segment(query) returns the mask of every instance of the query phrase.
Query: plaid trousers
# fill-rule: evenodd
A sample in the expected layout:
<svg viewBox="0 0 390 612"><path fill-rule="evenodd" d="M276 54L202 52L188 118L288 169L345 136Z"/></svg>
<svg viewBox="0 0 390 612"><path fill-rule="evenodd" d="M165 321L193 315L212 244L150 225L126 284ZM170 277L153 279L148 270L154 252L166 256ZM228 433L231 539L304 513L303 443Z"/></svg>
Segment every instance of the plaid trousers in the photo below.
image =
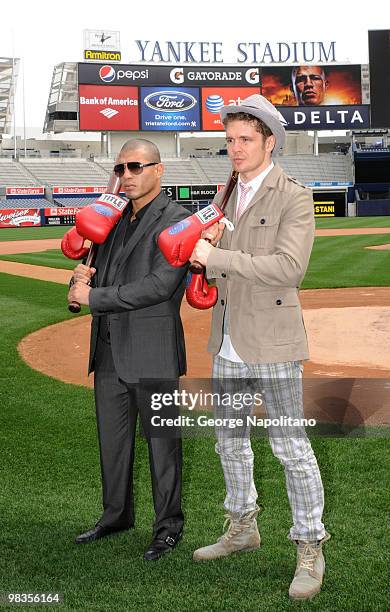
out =
<svg viewBox="0 0 390 612"><path fill-rule="evenodd" d="M322 519L324 500L324 493L319 468L309 440L303 427L274 426L268 430L270 444L273 452L284 467L287 491L293 518L293 525L290 530L290 537L294 540L320 540L326 535ZM264 364L252 364L232 362L217 355L213 362L213 377L214 389L218 391L220 397L240 397L236 394L251 393L261 393L263 403L268 419L290 417L294 419L303 419L302 366L300 361ZM216 418L240 418L243 423L242 427L230 428L216 424L215 430L217 439L216 450L220 457L226 485L226 495L224 506L231 513L241 516L256 508L257 493L253 477L254 457L250 441L251 423L247 424L247 417L251 417L254 407L249 400L248 405L239 409L231 402L223 406L221 402L214 408Z"/></svg>

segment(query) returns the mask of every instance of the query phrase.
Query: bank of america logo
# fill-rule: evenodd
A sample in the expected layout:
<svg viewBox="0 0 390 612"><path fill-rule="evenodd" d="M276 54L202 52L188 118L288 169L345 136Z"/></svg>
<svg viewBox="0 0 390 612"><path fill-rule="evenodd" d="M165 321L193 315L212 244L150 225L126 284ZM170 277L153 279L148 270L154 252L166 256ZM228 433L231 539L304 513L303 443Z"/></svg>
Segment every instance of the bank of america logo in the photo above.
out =
<svg viewBox="0 0 390 612"><path fill-rule="evenodd" d="M113 118L119 112L111 108L107 108L102 110L101 109L100 113L109 119Z"/></svg>

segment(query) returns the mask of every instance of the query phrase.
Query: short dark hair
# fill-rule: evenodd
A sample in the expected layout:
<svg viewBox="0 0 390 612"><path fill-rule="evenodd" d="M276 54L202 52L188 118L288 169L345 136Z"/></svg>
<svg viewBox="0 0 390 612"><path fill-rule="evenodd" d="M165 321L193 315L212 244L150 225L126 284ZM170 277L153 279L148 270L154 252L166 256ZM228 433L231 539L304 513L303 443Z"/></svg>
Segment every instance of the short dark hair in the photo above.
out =
<svg viewBox="0 0 390 612"><path fill-rule="evenodd" d="M227 113L226 117L223 120L223 124L226 129L229 122L236 121L245 121L251 123L255 128L258 132L262 134L264 138L268 138L273 134L269 127L261 120L254 116L248 113L242 112L236 113Z"/></svg>

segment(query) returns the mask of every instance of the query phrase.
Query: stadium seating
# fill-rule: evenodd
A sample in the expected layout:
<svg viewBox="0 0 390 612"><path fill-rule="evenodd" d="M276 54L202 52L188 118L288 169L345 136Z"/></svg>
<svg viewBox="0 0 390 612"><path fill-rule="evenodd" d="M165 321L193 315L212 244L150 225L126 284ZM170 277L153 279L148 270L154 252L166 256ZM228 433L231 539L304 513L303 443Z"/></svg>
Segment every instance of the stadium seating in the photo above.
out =
<svg viewBox="0 0 390 612"><path fill-rule="evenodd" d="M96 196L90 197L83 196L77 197L64 197L62 196L57 198L53 198L53 204L50 206L69 207L82 207L91 204L95 201L99 194L94 195Z"/></svg>
<svg viewBox="0 0 390 612"><path fill-rule="evenodd" d="M40 209L42 208L51 207L53 204L46 199L42 197L43 198L10 198L4 199L0 199L0 209L5 209L34 208Z"/></svg>
<svg viewBox="0 0 390 612"><path fill-rule="evenodd" d="M281 156L277 161L287 174L294 177L299 181L303 183L310 182L352 182L352 162L349 156L330 154L322 154L317 156L307 155Z"/></svg>
<svg viewBox="0 0 390 612"><path fill-rule="evenodd" d="M19 163L12 160L0 158L0 186L37 186L39 183L34 176L31 175L26 168L25 168Z"/></svg>
<svg viewBox="0 0 390 612"><path fill-rule="evenodd" d="M72 158L58 159L24 159L19 162L0 159L0 186L18 186L45 185L49 187L55 185L106 185L113 166L113 161L105 159L93 161ZM322 154L318 156L308 155L301 155L281 156L276 160L286 172L301 182L352 182L352 161L349 156L333 154ZM163 179L163 185L183 185L216 184L225 182L231 170L231 164L225 156L217 157L182 159L171 158L163 160L165 168Z"/></svg>
<svg viewBox="0 0 390 612"><path fill-rule="evenodd" d="M215 157L213 158L199 158L192 161L199 165L203 172L207 177L207 184L214 184L225 183L226 179L229 175L231 171L231 163L227 157Z"/></svg>
<svg viewBox="0 0 390 612"><path fill-rule="evenodd" d="M39 184L51 186L52 185L104 185L107 183L108 175L100 166L90 161L82 159L67 158L55 159L36 159L25 159L20 161L20 165L26 169L35 177Z"/></svg>

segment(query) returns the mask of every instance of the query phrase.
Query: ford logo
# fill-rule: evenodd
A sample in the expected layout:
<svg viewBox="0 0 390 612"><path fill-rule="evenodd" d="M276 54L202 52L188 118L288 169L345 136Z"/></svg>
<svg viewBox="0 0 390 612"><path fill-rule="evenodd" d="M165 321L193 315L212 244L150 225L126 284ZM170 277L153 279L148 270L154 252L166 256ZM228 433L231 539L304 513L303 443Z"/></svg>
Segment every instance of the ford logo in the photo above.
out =
<svg viewBox="0 0 390 612"><path fill-rule="evenodd" d="M148 95L145 97L144 102L149 108L156 111L173 112L188 110L194 107L197 102L196 98L190 94L184 92L174 91L159 91Z"/></svg>

